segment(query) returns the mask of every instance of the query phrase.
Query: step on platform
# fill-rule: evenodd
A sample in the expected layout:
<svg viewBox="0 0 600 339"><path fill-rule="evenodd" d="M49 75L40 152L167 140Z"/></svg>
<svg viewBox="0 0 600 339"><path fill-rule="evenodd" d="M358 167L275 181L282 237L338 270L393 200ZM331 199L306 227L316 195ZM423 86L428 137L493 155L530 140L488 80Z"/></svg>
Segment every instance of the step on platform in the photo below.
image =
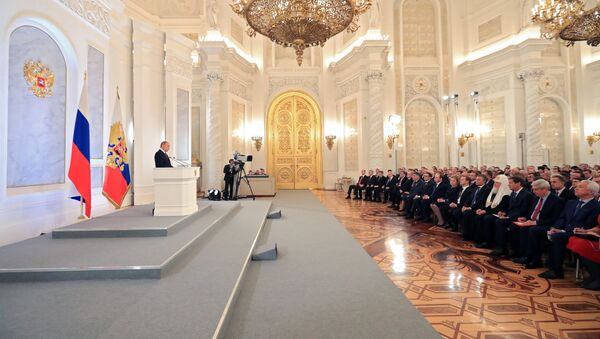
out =
<svg viewBox="0 0 600 339"><path fill-rule="evenodd" d="M106 220L113 220L115 225L119 225L119 229L114 228L110 232L118 236L114 238L90 238L82 237L87 229L92 234L97 234L100 229L86 228L73 229L81 236L75 238L54 238L49 234L0 248L0 282L76 280L121 279L159 279L170 266L184 255L199 239L213 228L218 228L224 220L237 212L240 207L239 201L229 203L207 203L201 212L196 213L189 218L165 219L166 224L160 226L158 221L154 230L165 230L169 236L159 237L144 236L135 238L123 237L124 234L132 234L126 226L130 224L133 231L140 230L141 223L135 219L134 215L146 212L142 208L129 213L119 212ZM179 231L168 234L174 227ZM148 217L141 216L142 221ZM103 225L104 221L95 224ZM179 227L185 223L187 227ZM131 223L126 223L129 218Z"/></svg>
<svg viewBox="0 0 600 339"><path fill-rule="evenodd" d="M52 233L52 237L56 239L63 238L106 238L129 237L164 237L186 226L196 218L209 212L211 208L210 204L203 202L199 202L198 207L198 211L188 216L178 217L156 217L151 214L155 205L148 205L136 206L113 213L92 219L56 229Z"/></svg>

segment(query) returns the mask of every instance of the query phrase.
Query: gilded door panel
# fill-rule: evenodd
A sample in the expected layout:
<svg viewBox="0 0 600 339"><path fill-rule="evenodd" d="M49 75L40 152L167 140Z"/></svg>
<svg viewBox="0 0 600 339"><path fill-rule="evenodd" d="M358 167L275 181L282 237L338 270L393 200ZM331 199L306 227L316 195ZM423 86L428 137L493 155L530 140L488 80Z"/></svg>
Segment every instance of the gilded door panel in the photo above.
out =
<svg viewBox="0 0 600 339"><path fill-rule="evenodd" d="M285 100L278 104L274 112L273 121L273 136L272 140L274 143L273 153L274 151L275 176L279 188L286 189L294 189L295 164L294 157L294 141L293 137L294 131L293 118L293 100Z"/></svg>
<svg viewBox="0 0 600 339"><path fill-rule="evenodd" d="M270 110L268 123L269 133L269 167L276 177L277 189L307 189L320 187L322 182L320 150L321 131L320 126L320 117L315 105L311 102L310 98L300 93L288 93L275 100Z"/></svg>

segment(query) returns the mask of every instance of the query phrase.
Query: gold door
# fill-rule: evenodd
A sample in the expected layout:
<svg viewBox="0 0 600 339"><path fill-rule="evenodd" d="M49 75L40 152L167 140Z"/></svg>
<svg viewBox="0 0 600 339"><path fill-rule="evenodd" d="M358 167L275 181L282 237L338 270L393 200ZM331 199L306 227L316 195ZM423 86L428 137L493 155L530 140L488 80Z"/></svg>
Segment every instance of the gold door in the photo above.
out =
<svg viewBox="0 0 600 339"><path fill-rule="evenodd" d="M293 92L281 95L272 104L269 113L268 125L269 137L268 143L269 147L269 169L276 179L277 189L310 189L322 187L321 156L321 127L320 114L316 105L310 97L302 93Z"/></svg>

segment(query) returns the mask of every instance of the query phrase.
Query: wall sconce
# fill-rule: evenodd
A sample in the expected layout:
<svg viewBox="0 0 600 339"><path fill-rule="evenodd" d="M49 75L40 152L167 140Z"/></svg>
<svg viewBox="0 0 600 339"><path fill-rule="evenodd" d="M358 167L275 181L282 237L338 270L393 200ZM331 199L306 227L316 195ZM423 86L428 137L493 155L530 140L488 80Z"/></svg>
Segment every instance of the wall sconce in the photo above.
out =
<svg viewBox="0 0 600 339"><path fill-rule="evenodd" d="M474 134L472 133L464 133L459 137L458 138L458 143L461 148L463 148L464 145L469 142L470 139L474 137Z"/></svg>
<svg viewBox="0 0 600 339"><path fill-rule="evenodd" d="M388 135L387 140L387 144L389 149L392 150L394 144L396 140L397 139L399 138L399 134L391 134L393 135Z"/></svg>
<svg viewBox="0 0 600 339"><path fill-rule="evenodd" d="M261 136L254 136L250 138L254 143L254 145L256 149L257 152L260 152L261 148L263 144L263 137Z"/></svg>
<svg viewBox="0 0 600 339"><path fill-rule="evenodd" d="M591 148L595 143L600 141L600 132L594 132L593 134L586 137L586 139L590 147ZM594 150L590 150L590 154L594 154L593 151Z"/></svg>
<svg viewBox="0 0 600 339"><path fill-rule="evenodd" d="M329 150L331 151L333 147L334 143L334 141L336 138L336 136L334 135L329 135L325 136L326 140L326 144Z"/></svg>

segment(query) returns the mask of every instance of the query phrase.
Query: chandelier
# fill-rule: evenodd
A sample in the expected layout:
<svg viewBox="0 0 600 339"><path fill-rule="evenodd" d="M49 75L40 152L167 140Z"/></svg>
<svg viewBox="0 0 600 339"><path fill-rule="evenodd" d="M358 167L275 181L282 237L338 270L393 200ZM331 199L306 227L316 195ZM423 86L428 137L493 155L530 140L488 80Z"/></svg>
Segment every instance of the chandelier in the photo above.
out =
<svg viewBox="0 0 600 339"><path fill-rule="evenodd" d="M577 41L586 41L593 46L597 46L600 38L600 5L589 11L585 11L586 0L538 0L538 4L533 7L532 12L532 21L541 26L542 37L546 39L561 39L567 41L566 45L571 46Z"/></svg>
<svg viewBox="0 0 600 339"><path fill-rule="evenodd" d="M267 37L276 43L285 47L293 47L296 51L298 66L302 65L304 50L309 47L316 46L323 46L328 39L345 30L356 32L359 27L358 23L359 17L371 7L372 0L233 0L231 7L234 12L242 17L247 21L249 28L247 32L249 36L254 37L257 32Z"/></svg>

